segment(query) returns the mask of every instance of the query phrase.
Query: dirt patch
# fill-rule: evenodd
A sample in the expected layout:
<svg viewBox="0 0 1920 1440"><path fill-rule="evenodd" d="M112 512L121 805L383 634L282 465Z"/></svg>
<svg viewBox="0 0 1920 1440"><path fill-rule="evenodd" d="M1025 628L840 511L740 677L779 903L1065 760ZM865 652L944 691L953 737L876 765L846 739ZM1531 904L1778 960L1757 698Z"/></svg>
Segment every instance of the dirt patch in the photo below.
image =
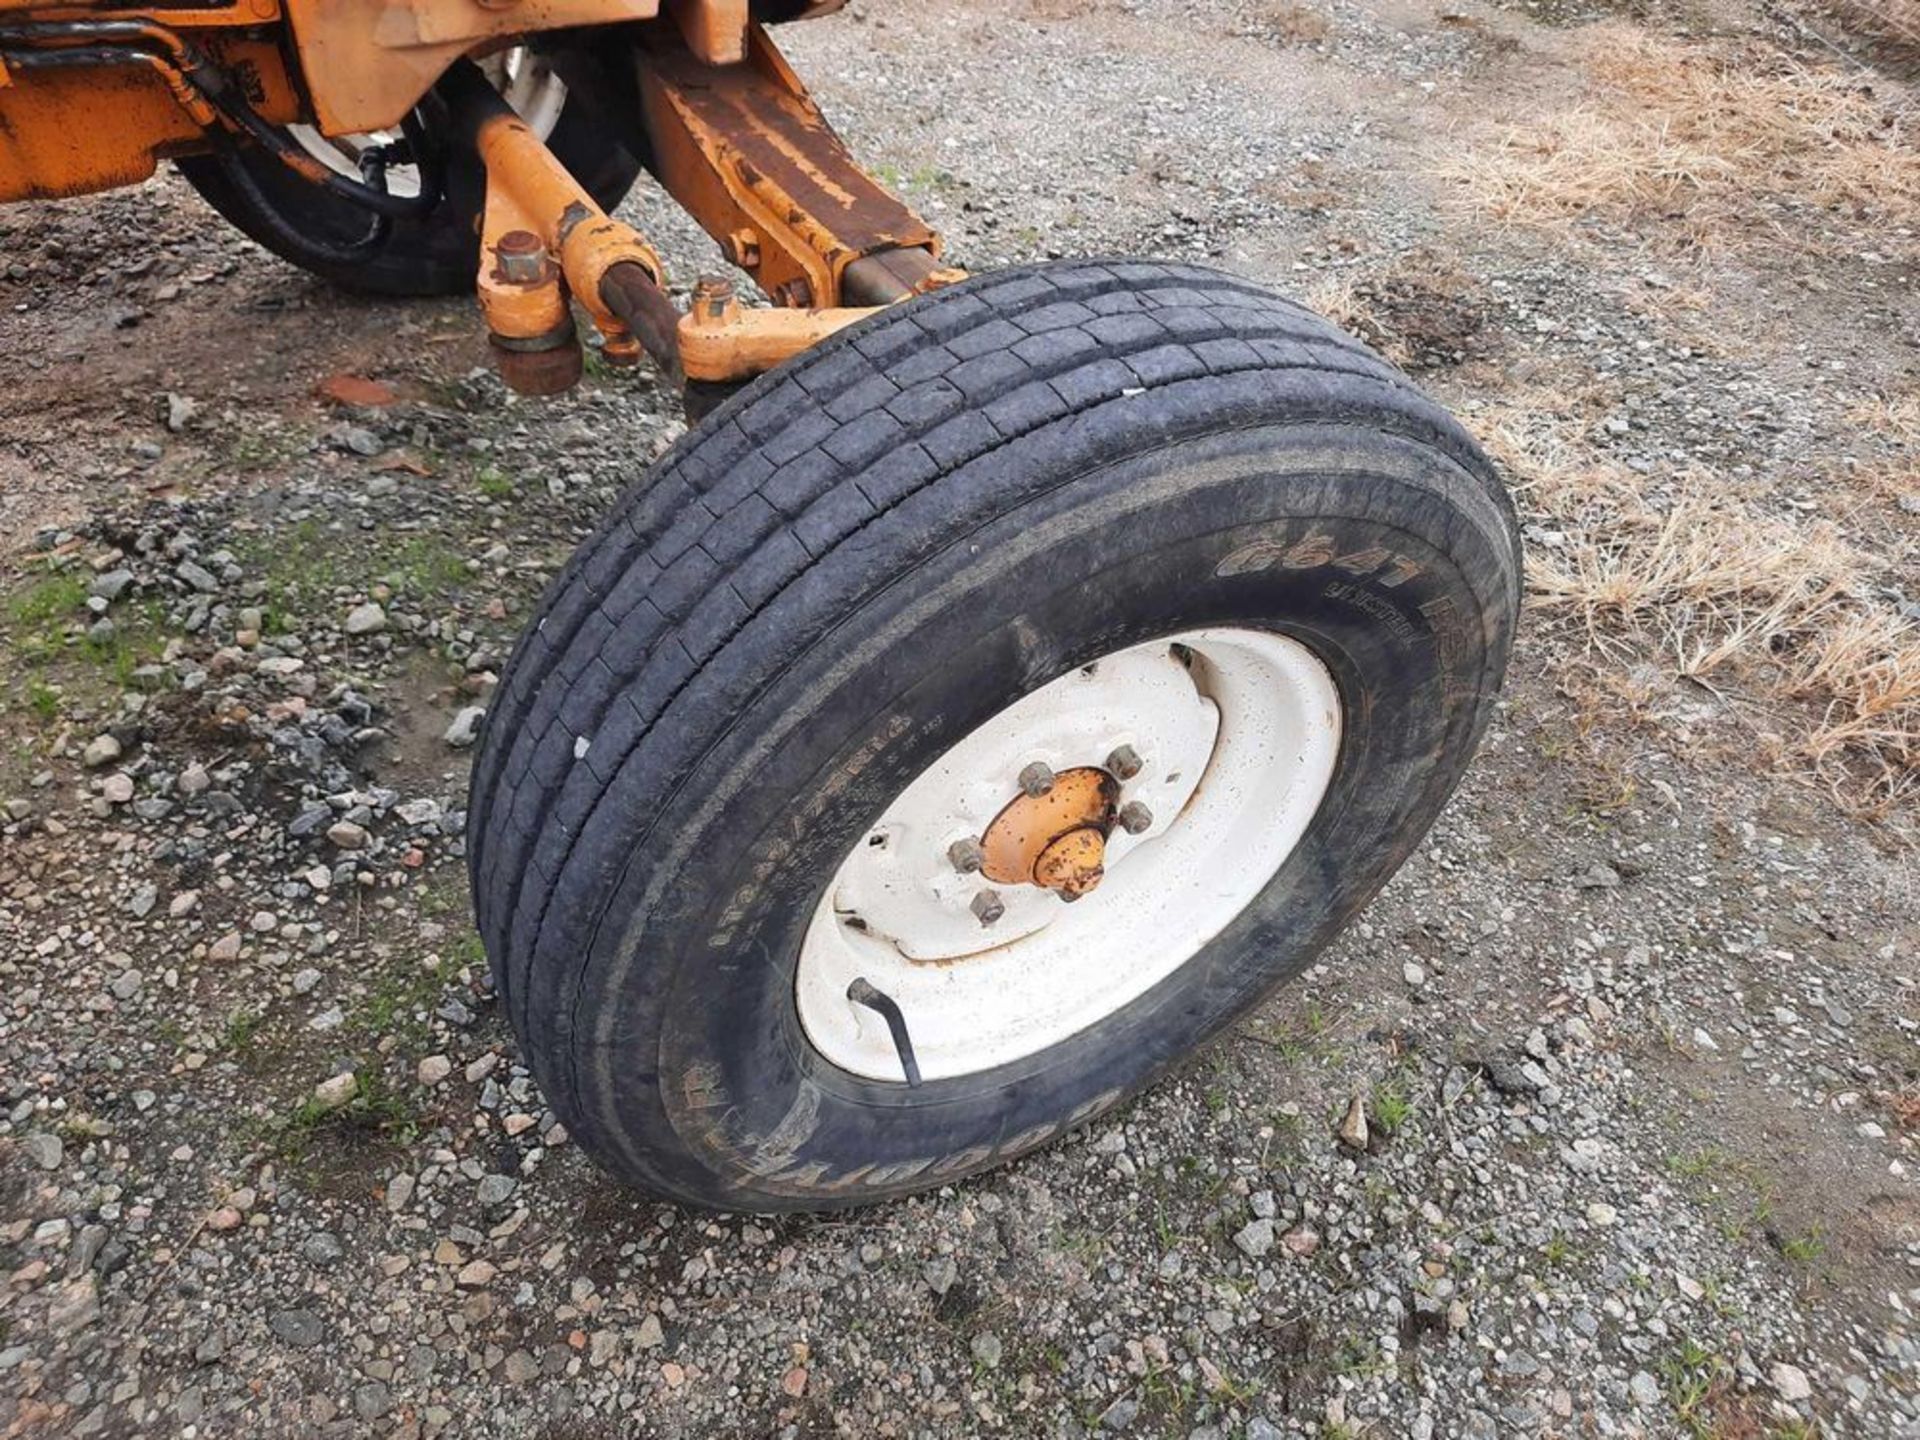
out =
<svg viewBox="0 0 1920 1440"><path fill-rule="evenodd" d="M1399 260L1384 272L1340 279L1317 288L1309 298L1315 309L1348 329L1411 373L1427 372L1492 358L1500 350L1500 334L1486 313L1490 301L1484 287L1459 268L1456 260L1425 248Z"/></svg>

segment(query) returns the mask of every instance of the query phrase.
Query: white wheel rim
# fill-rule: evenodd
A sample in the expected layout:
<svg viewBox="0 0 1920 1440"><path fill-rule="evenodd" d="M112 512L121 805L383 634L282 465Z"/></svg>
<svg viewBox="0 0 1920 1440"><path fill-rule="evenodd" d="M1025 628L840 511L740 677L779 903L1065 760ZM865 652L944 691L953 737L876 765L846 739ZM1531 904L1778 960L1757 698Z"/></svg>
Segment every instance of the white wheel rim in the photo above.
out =
<svg viewBox="0 0 1920 1440"><path fill-rule="evenodd" d="M1342 708L1332 675L1310 649L1284 636L1246 629L1209 628L1121 650L1030 693L963 739L911 783L847 856L820 899L803 942L795 982L799 1017L810 1043L828 1062L867 1079L902 1081L903 1064L882 1014L847 997L860 978L899 1005L923 1080L950 1078L1004 1065L1055 1045L1125 1006L1191 959L1255 900L1294 850L1332 782L1342 727ZM1137 836L1113 829L1100 886L1074 905L1037 886L1000 884L956 869L948 849L957 840L979 837L1016 791L1016 775L1035 760L1059 771L1100 764L1121 745L1134 748L1142 769L1122 784L1120 802L1139 800L1152 812L1152 823ZM970 907L985 888L1000 896L1005 913L988 927Z"/></svg>
<svg viewBox="0 0 1920 1440"><path fill-rule="evenodd" d="M535 134L545 140L557 124L566 99L566 86L546 59L518 45L477 62L490 81ZM373 146L398 142L402 133L397 129L328 138L312 126L290 125L287 133L310 154L336 172L351 179L361 179L359 160L362 153ZM419 175L413 166L395 166L387 176L388 191L400 198L419 194Z"/></svg>

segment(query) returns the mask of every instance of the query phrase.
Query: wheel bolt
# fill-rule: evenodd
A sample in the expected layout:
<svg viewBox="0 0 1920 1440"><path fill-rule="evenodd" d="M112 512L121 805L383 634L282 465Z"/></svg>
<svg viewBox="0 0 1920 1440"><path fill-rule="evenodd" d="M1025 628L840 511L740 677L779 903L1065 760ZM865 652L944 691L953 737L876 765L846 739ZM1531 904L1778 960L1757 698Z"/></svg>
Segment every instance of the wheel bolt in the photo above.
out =
<svg viewBox="0 0 1920 1440"><path fill-rule="evenodd" d="M980 870L984 861L984 852L979 842L971 837L954 841L948 848L947 857L954 868L961 873L973 873Z"/></svg>
<svg viewBox="0 0 1920 1440"><path fill-rule="evenodd" d="M1054 772L1043 762L1035 761L1023 768L1019 774L1018 783L1023 793L1030 797L1038 797L1050 792L1055 782Z"/></svg>
<svg viewBox="0 0 1920 1440"><path fill-rule="evenodd" d="M1105 768L1116 777L1123 781L1131 780L1143 769L1143 761L1135 749L1130 745L1123 744L1115 749L1107 758Z"/></svg>
<svg viewBox="0 0 1920 1440"><path fill-rule="evenodd" d="M970 908L983 927L990 927L1002 918L1005 912L1005 906L998 892L991 890L983 890L973 898Z"/></svg>
<svg viewBox="0 0 1920 1440"><path fill-rule="evenodd" d="M1132 801L1121 807L1118 813L1118 820L1123 829L1131 835L1139 835L1149 829L1153 823L1152 813L1146 805L1139 801Z"/></svg>

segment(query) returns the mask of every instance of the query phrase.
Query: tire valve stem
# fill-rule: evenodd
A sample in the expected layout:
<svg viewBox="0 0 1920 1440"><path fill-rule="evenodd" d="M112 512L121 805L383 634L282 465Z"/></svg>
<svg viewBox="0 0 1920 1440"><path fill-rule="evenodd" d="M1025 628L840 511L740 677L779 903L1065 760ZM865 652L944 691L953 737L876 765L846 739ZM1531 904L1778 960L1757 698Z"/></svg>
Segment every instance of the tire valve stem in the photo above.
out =
<svg viewBox="0 0 1920 1440"><path fill-rule="evenodd" d="M863 977L856 977L849 986L846 994L850 1001L873 1010L883 1018L893 1041L909 1088L918 1088L921 1083L921 1076L904 1016L899 1006L891 997L880 991Z"/></svg>

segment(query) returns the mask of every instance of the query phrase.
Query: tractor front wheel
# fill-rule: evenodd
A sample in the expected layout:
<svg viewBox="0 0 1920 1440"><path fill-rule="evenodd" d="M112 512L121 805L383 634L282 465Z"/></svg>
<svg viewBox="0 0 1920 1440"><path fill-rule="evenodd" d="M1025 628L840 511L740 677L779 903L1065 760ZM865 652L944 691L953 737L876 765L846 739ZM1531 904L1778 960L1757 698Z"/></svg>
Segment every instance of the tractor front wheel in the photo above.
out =
<svg viewBox="0 0 1920 1440"><path fill-rule="evenodd" d="M499 994L548 1098L576 1138L613 1173L673 1197L737 1211L842 1207L947 1183L1061 1137L1149 1083L1302 970L1407 857L1455 786L1491 713L1519 607L1516 532L1509 500L1471 439L1385 362L1317 317L1253 284L1194 266L1067 262L989 275L887 310L763 377L716 411L640 481L553 586L504 676L474 778L470 837L475 899Z"/></svg>

